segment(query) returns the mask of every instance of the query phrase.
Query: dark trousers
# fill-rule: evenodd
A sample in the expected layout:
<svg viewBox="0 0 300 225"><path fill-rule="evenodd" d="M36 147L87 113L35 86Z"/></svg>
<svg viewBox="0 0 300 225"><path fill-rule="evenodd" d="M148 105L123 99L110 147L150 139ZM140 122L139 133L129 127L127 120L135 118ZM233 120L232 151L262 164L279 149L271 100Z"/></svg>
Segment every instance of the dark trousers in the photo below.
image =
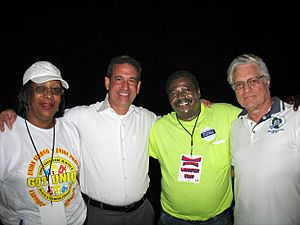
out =
<svg viewBox="0 0 300 225"><path fill-rule="evenodd" d="M133 211L129 212L116 211L100 208L90 204L86 200L87 208L87 219L85 225L155 225L155 216L154 209L147 198L141 205L141 206Z"/></svg>

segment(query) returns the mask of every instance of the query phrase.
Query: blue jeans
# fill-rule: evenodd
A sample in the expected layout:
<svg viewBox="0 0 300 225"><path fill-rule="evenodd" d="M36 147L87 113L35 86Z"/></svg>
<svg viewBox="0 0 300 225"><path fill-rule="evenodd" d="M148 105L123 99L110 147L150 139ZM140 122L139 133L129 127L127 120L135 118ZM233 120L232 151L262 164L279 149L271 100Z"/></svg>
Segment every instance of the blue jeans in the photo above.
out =
<svg viewBox="0 0 300 225"><path fill-rule="evenodd" d="M231 225L233 224L231 214L231 210L226 210L220 214L216 216L205 221L190 221L177 218L174 217L162 210L159 221L158 225Z"/></svg>

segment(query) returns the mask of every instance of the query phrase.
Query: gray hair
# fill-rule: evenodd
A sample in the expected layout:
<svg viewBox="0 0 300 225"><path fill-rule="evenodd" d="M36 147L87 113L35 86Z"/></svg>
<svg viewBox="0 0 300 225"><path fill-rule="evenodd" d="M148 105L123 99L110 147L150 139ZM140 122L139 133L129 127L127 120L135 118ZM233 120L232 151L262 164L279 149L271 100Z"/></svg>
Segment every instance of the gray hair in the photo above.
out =
<svg viewBox="0 0 300 225"><path fill-rule="evenodd" d="M254 63L258 65L260 69L261 75L263 75L269 79L270 81L270 75L268 71L268 69L265 63L259 56L252 54L244 54L237 56L230 64L227 70L227 80L230 85L233 86L233 82L232 77L235 70L238 65L249 64L250 64Z"/></svg>

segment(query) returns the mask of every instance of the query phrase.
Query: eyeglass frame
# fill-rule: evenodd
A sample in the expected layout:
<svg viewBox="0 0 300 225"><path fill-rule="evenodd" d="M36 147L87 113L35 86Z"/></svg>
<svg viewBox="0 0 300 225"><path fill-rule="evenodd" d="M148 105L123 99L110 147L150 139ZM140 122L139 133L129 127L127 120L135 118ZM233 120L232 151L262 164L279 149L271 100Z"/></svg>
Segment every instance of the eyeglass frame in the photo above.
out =
<svg viewBox="0 0 300 225"><path fill-rule="evenodd" d="M62 96L64 93L64 89L61 87L56 87L50 88L43 86L28 86L33 89L34 93L41 94L45 95L46 94L50 91L51 94L55 96Z"/></svg>
<svg viewBox="0 0 300 225"><path fill-rule="evenodd" d="M250 78L245 81L238 81L232 84L232 88L234 91L243 89L244 88L246 83L247 83L248 87L252 87L260 83L260 79L266 76L264 75L260 75L262 76ZM236 88L236 84L238 84L236 83L241 84L241 87L240 88Z"/></svg>

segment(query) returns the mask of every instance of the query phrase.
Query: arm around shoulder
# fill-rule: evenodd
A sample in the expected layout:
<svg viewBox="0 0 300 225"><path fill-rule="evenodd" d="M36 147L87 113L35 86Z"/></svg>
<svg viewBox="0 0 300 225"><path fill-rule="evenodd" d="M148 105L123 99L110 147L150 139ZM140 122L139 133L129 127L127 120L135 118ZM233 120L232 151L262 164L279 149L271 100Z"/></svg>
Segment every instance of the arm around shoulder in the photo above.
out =
<svg viewBox="0 0 300 225"><path fill-rule="evenodd" d="M12 129L13 124L15 121L17 116L16 112L12 109L7 109L3 111L0 114L0 129L2 133L4 130L4 122L7 125L9 129Z"/></svg>

